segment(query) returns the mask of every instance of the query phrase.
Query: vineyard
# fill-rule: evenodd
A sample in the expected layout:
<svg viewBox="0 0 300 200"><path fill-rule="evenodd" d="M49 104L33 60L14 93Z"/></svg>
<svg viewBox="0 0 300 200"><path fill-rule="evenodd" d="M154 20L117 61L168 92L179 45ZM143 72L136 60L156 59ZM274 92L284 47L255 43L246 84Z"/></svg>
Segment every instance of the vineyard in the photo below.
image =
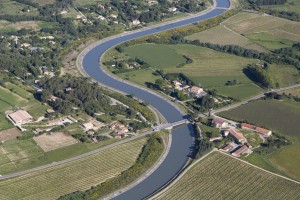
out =
<svg viewBox="0 0 300 200"><path fill-rule="evenodd" d="M300 199L300 184L299 184L271 174L240 161L218 152L213 152L213 153L195 165L174 185L169 189L158 197L158 199L238 199Z"/></svg>
<svg viewBox="0 0 300 200"><path fill-rule="evenodd" d="M1 193L0 194L0 199L56 199L60 196L66 194L79 190L86 190L107 180L118 175L125 170L132 166L140 152L142 147L145 142L145 138L136 140L110 148L93 155L67 163L35 172L11 179L0 182Z"/></svg>

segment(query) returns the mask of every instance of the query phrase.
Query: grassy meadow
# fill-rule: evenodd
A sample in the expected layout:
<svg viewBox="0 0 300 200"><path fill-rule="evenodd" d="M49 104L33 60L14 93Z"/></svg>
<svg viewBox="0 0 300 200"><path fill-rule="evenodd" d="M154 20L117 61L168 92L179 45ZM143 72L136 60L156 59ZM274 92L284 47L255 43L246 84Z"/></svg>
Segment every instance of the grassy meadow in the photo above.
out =
<svg viewBox="0 0 300 200"><path fill-rule="evenodd" d="M0 186L1 190L0 199L55 199L62 195L70 193L79 190L88 190L92 185L97 185L111 178L116 176L133 165L143 146L146 140L147 139L143 138L123 144L105 150L87 157L83 158L60 165L35 172L7 180L0 181Z"/></svg>
<svg viewBox="0 0 300 200"><path fill-rule="evenodd" d="M276 5L266 6L262 6L260 7L265 8L269 10L282 11L290 12L294 12L298 14L300 14L300 1L296 0L287 0L287 2L283 5Z"/></svg>
<svg viewBox="0 0 300 200"><path fill-rule="evenodd" d="M174 185L160 195L157 199L162 199L166 200L171 199L249 199L300 199L300 184L298 184L280 177L274 175L252 166L239 160L218 152L213 152L212 154L200 161L187 171L185 175L178 180Z"/></svg>
<svg viewBox="0 0 300 200"><path fill-rule="evenodd" d="M241 121L245 120L256 125L268 128L289 138L293 141L293 144L286 146L279 150L267 156L262 156L254 153L244 159L245 160L271 171L285 175L297 180L300 180L299 166L300 164L300 127L299 121L300 117L300 104L293 101L283 100L284 101L272 100L258 100L231 110L220 113L221 116L232 119L237 121Z"/></svg>

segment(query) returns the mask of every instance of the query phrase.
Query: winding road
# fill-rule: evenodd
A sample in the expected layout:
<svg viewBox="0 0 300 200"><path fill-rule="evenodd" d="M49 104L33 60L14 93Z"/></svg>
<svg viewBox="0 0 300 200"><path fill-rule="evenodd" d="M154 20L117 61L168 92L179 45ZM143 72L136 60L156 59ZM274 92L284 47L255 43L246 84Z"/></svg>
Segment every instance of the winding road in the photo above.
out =
<svg viewBox="0 0 300 200"><path fill-rule="evenodd" d="M179 121L185 118L185 114L178 109L176 105L153 92L147 90L113 76L106 72L101 66L99 68L99 59L103 56L106 51L114 46L127 41L148 35L157 33L163 31L172 29L215 17L223 13L230 8L230 4L229 0L216 0L214 6L201 14L193 15L183 19L168 22L162 25L151 27L149 27L111 37L103 40L85 49L81 54L77 63L79 63L86 74L99 83L109 88L128 94L132 94L136 97L148 103L162 114L165 119L170 123ZM172 130L172 142L168 154L153 173L149 174L145 179L138 184L128 190L119 193L114 199L142 199L153 193L163 186L179 172L185 164L193 150L193 131L191 125L188 124Z"/></svg>

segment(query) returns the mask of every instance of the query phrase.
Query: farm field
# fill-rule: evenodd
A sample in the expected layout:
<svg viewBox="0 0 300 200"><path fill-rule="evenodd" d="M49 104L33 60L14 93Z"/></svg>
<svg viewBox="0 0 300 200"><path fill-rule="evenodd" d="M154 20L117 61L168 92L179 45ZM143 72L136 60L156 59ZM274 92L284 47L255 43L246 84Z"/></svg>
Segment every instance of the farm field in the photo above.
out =
<svg viewBox="0 0 300 200"><path fill-rule="evenodd" d="M1 131L0 132L0 142L4 142L9 140L16 139L16 137L20 136L21 135L21 131L15 127L13 128Z"/></svg>
<svg viewBox="0 0 300 200"><path fill-rule="evenodd" d="M294 88L292 89L286 90L283 92L281 93L289 94L293 94L291 95L300 97L300 87L296 87L298 88Z"/></svg>
<svg viewBox="0 0 300 200"><path fill-rule="evenodd" d="M116 176L133 165L140 152L142 147L146 140L143 138L116 146L90 156L67 163L14 178L0 182L0 186L2 191L0 195L0 199L56 199L60 196L66 194L79 190L88 190L91 186L99 184L111 178Z"/></svg>
<svg viewBox="0 0 300 200"><path fill-rule="evenodd" d="M15 159L13 162L9 160L5 163L0 164L0 174L2 175L16 172L44 165L62 160L76 156L102 147L113 143L120 140L116 139L112 139L95 143L90 143L86 144L82 143L77 143L57 149L46 152L45 153L32 138L28 140L14 140L8 141L4 143L7 148L16 150L15 153L17 155L24 155L23 150L23 145L20 143L31 144L28 149L28 153L36 150L30 150L30 148L35 149L40 149L41 154L35 154L30 156L26 158ZM48 147L51 148L53 147Z"/></svg>
<svg viewBox="0 0 300 200"><path fill-rule="evenodd" d="M258 154L254 153L244 159L251 163L271 171L285 175L297 180L300 180L300 175L298 167L300 163L300 150L299 146L300 142L299 126L300 108L300 104L292 101L285 100L281 101L275 100L258 100L242 106L241 107L220 113L221 116L239 121L245 120L256 125L261 126L268 128L289 138L293 141L293 144L285 147L271 154L266 156L262 156Z"/></svg>
<svg viewBox="0 0 300 200"><path fill-rule="evenodd" d="M300 23L280 18L267 15L258 14L250 13L239 13L222 23L223 25L236 32L243 35L248 38L252 41L270 50L291 46L294 43L300 41Z"/></svg>
<svg viewBox="0 0 300 200"><path fill-rule="evenodd" d="M253 84L243 73L243 68L249 64L258 62L254 59L249 59L215 51L207 48L191 45L187 45L183 44L179 45L167 45L145 44L141 44L125 48L125 54L128 54L132 58L136 57L145 61L151 65L152 69L162 69L167 73L178 73L182 72L195 82L196 85L200 85L207 89L217 89L221 94L226 96L229 95L239 99L243 99L257 94L262 91L262 89ZM145 82L149 82L153 83L158 78L153 75L151 70L141 70L119 74L118 75L131 81L145 86ZM184 59L182 55L186 55L193 60L193 63L180 67L175 67L180 63L178 54L179 55ZM236 79L242 84L234 87L226 87L225 82ZM157 56L150 55L146 52L159 52ZM110 52L111 56L117 52ZM163 55L168 54L167 59Z"/></svg>
<svg viewBox="0 0 300 200"><path fill-rule="evenodd" d="M299 135L300 126L299 122L300 116L300 104L292 101L285 100L281 101L275 100L258 100L247 104L231 110L220 113L220 116L238 121L243 121L245 120L258 126L262 126L270 129L278 133L285 135L294 139L300 139L300 133Z"/></svg>
<svg viewBox="0 0 300 200"><path fill-rule="evenodd" d="M300 190L300 184L288 180L269 173L236 159L218 152L213 152L207 157L197 163L177 182L166 191L160 195L157 199L221 199L290 199L299 199L300 195L298 191Z"/></svg>
<svg viewBox="0 0 300 200"><path fill-rule="evenodd" d="M66 134L63 132L57 132L50 135L46 134L44 134L42 135L34 138L35 142L46 152L61 148L67 146L74 144L76 144L78 141L71 136Z"/></svg>
<svg viewBox="0 0 300 200"><path fill-rule="evenodd" d="M263 52L268 52L268 50L261 46L255 43L249 39L233 31L222 25L218 26L198 33L196 33L186 37L186 39L191 40L198 40L202 42L207 42L215 44L228 45L237 45L242 47L251 49Z"/></svg>

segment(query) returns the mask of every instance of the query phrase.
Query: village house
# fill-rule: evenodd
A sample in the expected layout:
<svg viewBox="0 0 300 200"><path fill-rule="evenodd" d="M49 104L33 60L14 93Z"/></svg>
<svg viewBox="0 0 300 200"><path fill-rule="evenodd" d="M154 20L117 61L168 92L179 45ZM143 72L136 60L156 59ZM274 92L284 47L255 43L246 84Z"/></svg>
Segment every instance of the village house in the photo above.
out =
<svg viewBox="0 0 300 200"><path fill-rule="evenodd" d="M85 123L81 125L83 129L85 129L87 131L93 129L93 127L94 127L92 123L88 122L89 123Z"/></svg>
<svg viewBox="0 0 300 200"><path fill-rule="evenodd" d="M204 92L203 88L197 87L198 86L193 86L190 88L190 92L191 96L196 97L200 97L208 95L206 94L208 93Z"/></svg>
<svg viewBox="0 0 300 200"><path fill-rule="evenodd" d="M179 81L174 81L172 82L174 87L174 88L180 90L182 86L182 83L178 82Z"/></svg>
<svg viewBox="0 0 300 200"><path fill-rule="evenodd" d="M110 126L110 130L111 129L114 131L118 138L121 138L125 136L127 132L128 133L129 132L128 128L124 125L120 123L116 122L114 124L113 122Z"/></svg>
<svg viewBox="0 0 300 200"><path fill-rule="evenodd" d="M43 36L39 38L42 39L46 39L53 40L54 38L54 36Z"/></svg>
<svg viewBox="0 0 300 200"><path fill-rule="evenodd" d="M219 118L214 118L212 121L212 126L216 128L222 129L223 128L227 128L228 126L228 122L226 120Z"/></svg>
<svg viewBox="0 0 300 200"><path fill-rule="evenodd" d="M219 140L222 140L224 138L221 136L217 136L219 137L213 137L208 140L211 142Z"/></svg>
<svg viewBox="0 0 300 200"><path fill-rule="evenodd" d="M33 118L27 111L23 110L19 110L17 111L16 111L12 113L7 115L7 118L11 121L16 125L19 125L27 123L32 121Z"/></svg>
<svg viewBox="0 0 300 200"><path fill-rule="evenodd" d="M232 129L234 128L230 129L229 130L229 136L233 137L235 141L243 144L247 142L247 140L241 132L240 132L236 129Z"/></svg>
<svg viewBox="0 0 300 200"><path fill-rule="evenodd" d="M141 22L137 19L136 19L132 21L132 24L135 25L139 25L140 23Z"/></svg>
<svg viewBox="0 0 300 200"><path fill-rule="evenodd" d="M114 19L117 19L118 15L114 14L110 14L110 17Z"/></svg>
<svg viewBox="0 0 300 200"><path fill-rule="evenodd" d="M172 7L167 10L170 12L176 12L177 10L177 8L176 7Z"/></svg>
<svg viewBox="0 0 300 200"><path fill-rule="evenodd" d="M26 48L31 46L31 44L27 43L23 43L19 46L24 47Z"/></svg>
<svg viewBox="0 0 300 200"><path fill-rule="evenodd" d="M242 146L232 153L232 155L236 157L240 157L242 155L246 153L250 153L250 150L247 145L244 145Z"/></svg>
<svg viewBox="0 0 300 200"><path fill-rule="evenodd" d="M46 112L47 114L51 114L55 112L53 109L47 109Z"/></svg>
<svg viewBox="0 0 300 200"><path fill-rule="evenodd" d="M268 137L272 135L272 131L270 131L270 130L259 127L257 127L253 125L245 123L242 123L241 126L242 129L245 129L257 132L263 136L266 137Z"/></svg>
<svg viewBox="0 0 300 200"><path fill-rule="evenodd" d="M107 20L106 19L104 16L100 15L96 18L103 21Z"/></svg>

